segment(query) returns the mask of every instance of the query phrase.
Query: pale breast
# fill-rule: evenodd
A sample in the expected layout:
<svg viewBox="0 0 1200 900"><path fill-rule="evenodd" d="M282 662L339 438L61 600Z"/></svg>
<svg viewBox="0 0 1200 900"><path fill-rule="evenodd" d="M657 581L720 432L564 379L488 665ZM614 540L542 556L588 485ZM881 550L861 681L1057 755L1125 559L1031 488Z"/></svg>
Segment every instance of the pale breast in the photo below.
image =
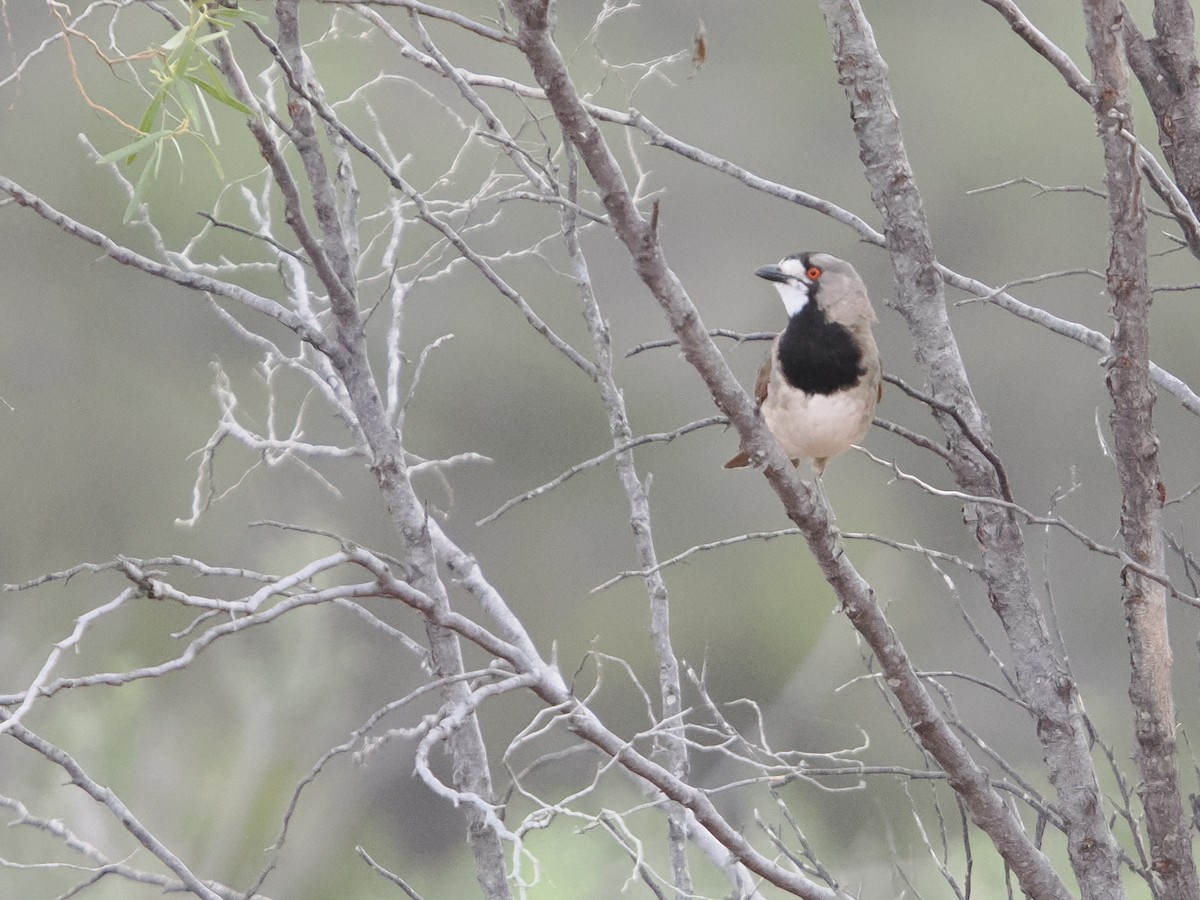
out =
<svg viewBox="0 0 1200 900"><path fill-rule="evenodd" d="M877 395L875 386L862 383L850 390L827 395L805 393L786 386L778 375L774 373L762 411L765 421L790 458L823 459L835 456L863 439L873 418Z"/></svg>

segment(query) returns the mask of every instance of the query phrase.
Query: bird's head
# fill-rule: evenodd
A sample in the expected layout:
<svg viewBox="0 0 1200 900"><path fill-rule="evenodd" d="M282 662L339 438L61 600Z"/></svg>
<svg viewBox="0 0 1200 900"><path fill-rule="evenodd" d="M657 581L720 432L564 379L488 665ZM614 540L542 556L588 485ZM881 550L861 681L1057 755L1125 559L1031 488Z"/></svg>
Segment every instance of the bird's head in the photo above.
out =
<svg viewBox="0 0 1200 900"><path fill-rule="evenodd" d="M877 320L868 298L865 284L853 267L848 262L823 252L802 252L786 257L777 264L764 266L756 270L756 275L774 283L789 316L797 315L811 302L815 302L829 320L849 325L863 325Z"/></svg>

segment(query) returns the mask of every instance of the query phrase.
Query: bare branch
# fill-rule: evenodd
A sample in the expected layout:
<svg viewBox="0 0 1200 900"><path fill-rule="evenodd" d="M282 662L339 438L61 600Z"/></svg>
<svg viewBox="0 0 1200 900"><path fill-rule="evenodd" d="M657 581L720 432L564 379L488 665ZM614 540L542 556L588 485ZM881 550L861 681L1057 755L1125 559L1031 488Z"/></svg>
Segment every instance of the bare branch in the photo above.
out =
<svg viewBox="0 0 1200 900"><path fill-rule="evenodd" d="M992 836L1002 854L1045 896L1066 897L1066 890L1043 856L1030 844L1023 830L940 716L864 580L849 563L830 528L827 515L797 479L793 469L712 342L690 299L665 261L655 233L633 204L627 185L596 124L578 98L549 32L545 5L515 0L510 4L520 20L519 42L565 133L570 135L594 180L599 184L613 226L628 250L639 275L662 306L688 360L704 378L714 399L743 437L743 445L766 461L764 472L792 519L802 530L826 578L837 594L851 621L868 642L889 677L888 682L913 722L919 722L924 742L954 776L954 783L963 793L974 820ZM750 868L777 884L789 886L805 897L823 896L823 889L801 877L780 881L774 867L764 867L756 854L740 856ZM879 102L887 102L887 90L881 90Z"/></svg>
<svg viewBox="0 0 1200 900"><path fill-rule="evenodd" d="M728 425L728 420L723 416L710 416L668 432L644 435L634 438L630 437L598 455L575 465L550 481L523 494L509 500L496 510L478 521L476 525L481 526L492 523L515 506L549 492L576 475L630 450L636 447L655 442L668 443L681 436L696 430L714 425Z"/></svg>
<svg viewBox="0 0 1200 900"><path fill-rule="evenodd" d="M1090 105L1099 102L1098 95L1104 87L1090 82L1064 51L1055 45L1038 30L1012 0L982 0L1001 14L1019 36L1037 53L1049 61L1060 73L1070 88ZM1151 153L1138 147L1137 165L1163 200L1184 232L1189 247L1194 255L1200 255L1200 222L1195 211L1195 202L1191 205ZM1126 41L1131 41L1130 59L1154 104L1163 89L1155 83L1165 80L1161 71L1143 62L1148 54L1135 52L1140 35L1127 14L1115 27L1126 30ZM1192 69L1196 66L1194 50L1191 57ZM1195 94L1193 90L1191 102L1194 113ZM1168 160L1174 155L1168 149ZM1186 57L1179 62L1186 66ZM1193 197L1200 197L1194 190ZM1173 108L1176 115L1181 111ZM1178 69L1173 75L1178 78ZM1166 114L1164 107L1160 112Z"/></svg>
<svg viewBox="0 0 1200 900"><path fill-rule="evenodd" d="M1200 609L1200 598L1186 594L1175 588L1163 571L1157 571L1137 561L1125 551L1100 543L1067 520L1056 516L1041 516L1017 504L1000 499L968 494L960 491L937 488L904 471L893 461L884 460L862 448L857 448L877 464L888 468L901 480L914 484L931 495L956 499L969 503L1000 507L1019 515L1027 524L1059 527L1074 537L1088 549L1116 559L1125 567L1164 586L1175 598Z"/></svg>
<svg viewBox="0 0 1200 900"><path fill-rule="evenodd" d="M1200 134L1197 124L1200 94L1195 81L1197 66L1194 13L1190 3L1176 0L1158 0L1154 5L1154 36L1148 39L1144 37L1123 3L1120 23L1123 54L1142 87L1157 122L1159 145L1178 182L1179 207L1195 215L1200 208L1200 164L1193 149ZM1189 248L1197 254L1197 236L1185 230ZM1180 214L1174 205L1171 210L1180 219Z"/></svg>
<svg viewBox="0 0 1200 900"><path fill-rule="evenodd" d="M698 553L758 540L767 541L781 537L802 535L802 531L796 527L769 532L748 533L695 546L657 564L652 570L644 569L621 572L591 589L590 594L601 592L630 577L645 577L682 562Z"/></svg>
<svg viewBox="0 0 1200 900"><path fill-rule="evenodd" d="M422 15L450 22L457 25L474 34L499 43L514 44L515 40L510 34L479 23L459 13L414 0L319 0L319 2L331 5L348 5L360 10L370 6L403 8Z"/></svg>
<svg viewBox="0 0 1200 900"><path fill-rule="evenodd" d="M1022 38L1033 50L1047 60L1063 77L1069 87L1090 104L1096 88L1063 50L1056 45L1039 30L1033 24L1012 0L982 0L1002 15L1016 34Z"/></svg>
<svg viewBox="0 0 1200 900"><path fill-rule="evenodd" d="M1107 280L1115 323L1107 380L1114 407L1110 416L1122 493L1121 529L1128 555L1156 571L1166 565L1161 514L1165 493L1161 483L1152 413L1155 398L1149 380L1149 313L1152 296L1149 284L1146 223L1134 140L1132 144L1132 107L1122 51L1122 23L1127 16L1119 0L1083 0L1088 49L1098 87L1093 106L1105 160L1108 193L1110 250ZM1135 715L1136 759L1141 777L1139 793L1146 814L1153 868L1161 876L1166 896L1193 897L1200 895L1200 885L1191 846L1190 826L1185 817L1176 761L1175 710L1171 689L1172 657L1167 624L1166 593L1161 581L1127 571L1123 577L1123 602L1128 630L1132 671L1129 692ZM1188 8L1189 42L1192 22Z"/></svg>
<svg viewBox="0 0 1200 900"><path fill-rule="evenodd" d="M399 876L386 869L379 864L361 846L356 848L356 851L373 870L398 887L412 900L422 900L421 896ZM323 0L323 2L333 2L333 0Z"/></svg>
<svg viewBox="0 0 1200 900"><path fill-rule="evenodd" d="M482 256L475 251L451 225L434 215L424 197L391 166L378 151L365 142L338 118L329 106L300 82L275 42L260 29L252 26L257 37L270 51L288 78L289 87L352 147L375 165L384 175L392 186L413 202L419 218L443 235L462 255L476 267L487 281L518 308L532 327L565 356L593 380L596 376L594 365L554 332L534 311L523 297L504 280ZM275 158L276 150L263 149ZM260 136L260 146L264 146Z"/></svg>
<svg viewBox="0 0 1200 900"><path fill-rule="evenodd" d="M974 427L969 424L961 412L953 406L910 386L897 376L884 374L884 380L898 387L908 395L931 407L936 412L944 413L952 418L963 434L988 462L994 470L997 478L1001 496L1006 500L1014 502L1007 474L999 457L989 445L984 437L980 436Z"/></svg>
<svg viewBox="0 0 1200 900"><path fill-rule="evenodd" d="M186 888L203 900L223 900L222 896L195 876L189 868L139 821L133 813L112 790L93 780L69 754L46 741L19 723L15 723L6 730L16 739L64 770L70 777L70 783L104 806L139 843L180 878ZM11 717L7 711L0 709L0 722L6 724Z"/></svg>
<svg viewBox="0 0 1200 900"><path fill-rule="evenodd" d="M91 865L52 862L24 865L0 858L0 866L12 868L38 868L75 870L91 875L88 884L97 882L103 878L113 876L135 884L154 886L165 892L178 892L187 889L183 882L157 872L147 872L119 862L113 862L99 849L82 839L57 819L45 819L31 814L24 804L14 799L0 795L0 807L11 809L18 817L7 824L11 827L22 826L38 830L61 842L64 847L88 859ZM223 900L269 900L264 895L250 891L236 890L220 883L210 881L205 884ZM75 895L69 892L64 897Z"/></svg>
<svg viewBox="0 0 1200 900"><path fill-rule="evenodd" d="M53 649L35 678L24 692L24 697L18 707L0 723L0 733L10 730L18 725L29 710L47 682L64 650L78 647L87 629L97 620L115 610L136 594L136 590L131 588L124 591L111 601L84 614L76 619L76 625L71 635L55 644Z"/></svg>
<svg viewBox="0 0 1200 900"><path fill-rule="evenodd" d="M622 112L581 100L584 109L595 119L637 129L648 135L652 146L658 146L733 178L751 188L808 208L850 227L864 242L880 247L885 245L884 236L860 217L826 200L756 175L732 162L672 136L637 111ZM1108 352L1108 339L1100 333L1020 302L1004 291L999 292L975 279L957 272L939 262L935 265L947 284L991 301L1029 321L1104 353ZM475 73L459 68L457 73L470 85L507 91L521 97L538 100L546 100L545 91L503 78ZM1200 415L1200 398L1182 380L1152 363L1151 370L1154 383L1176 396L1190 412ZM393 28L369 9L362 9L362 15L399 43L403 55L434 71L441 69L433 58L418 51L396 34ZM1172 197L1183 197L1163 174L1151 155L1142 152L1140 159L1144 172L1166 197L1174 214L1179 204ZM629 355L651 347L672 345L652 342L644 348L636 347ZM713 329L710 334L727 336L723 329ZM1007 0L996 0L1002 5L1012 6Z"/></svg>
<svg viewBox="0 0 1200 900"><path fill-rule="evenodd" d="M962 491L972 496L1004 497L1001 474L975 442L990 447L991 439L982 410L975 401L947 315L944 292L920 193L907 156L884 62L858 0L822 0L821 6L834 50L837 70L846 95L873 201L882 214L898 293L894 306L902 314L916 343L916 357L924 369L932 397L959 413L959 419L937 411L953 455L949 465ZM1048 635L1042 612L1032 591L1022 533L1011 510L988 503L966 503L963 519L979 545L989 597L1004 627L1014 655L1014 671L1022 699L1036 709L1037 733L1070 830L1067 837L1072 866L1086 896L1119 884L1117 847L1100 807L1100 792L1072 683ZM1066 898L1067 888L1022 830L1016 836L1010 810L993 810L989 820L967 792L961 793L972 820L987 832L1028 893ZM925 747L937 756L920 720L909 714Z"/></svg>
<svg viewBox="0 0 1200 900"><path fill-rule="evenodd" d="M338 355L334 347L322 333L295 313L275 302L239 286L198 274L183 271L157 262L114 242L104 234L81 223L62 213L8 178L0 175L0 190L9 195L21 206L29 209L66 232L99 248L112 260L189 289L227 298L279 322L292 331L302 340L332 358Z"/></svg>
<svg viewBox="0 0 1200 900"><path fill-rule="evenodd" d="M711 337L726 337L734 339L738 345L745 342L773 340L778 336L777 332L742 333L720 328L708 330L707 334ZM647 350L679 346L680 342L679 338L665 338L637 344L625 353L626 359Z"/></svg>

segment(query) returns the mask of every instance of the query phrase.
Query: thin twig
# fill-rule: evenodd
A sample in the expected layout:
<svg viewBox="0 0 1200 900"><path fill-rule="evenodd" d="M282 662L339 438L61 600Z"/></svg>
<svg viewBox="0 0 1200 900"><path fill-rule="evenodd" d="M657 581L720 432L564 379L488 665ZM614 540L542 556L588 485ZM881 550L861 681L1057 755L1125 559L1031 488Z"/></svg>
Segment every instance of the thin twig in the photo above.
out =
<svg viewBox="0 0 1200 900"><path fill-rule="evenodd" d="M707 334L711 337L720 337L731 338L739 345L746 342L766 341L771 340L778 336L778 332L758 332L744 333L721 328L707 330ZM644 342L634 346L625 353L625 357L629 358L648 350L679 346L679 339L672 337Z"/></svg>
<svg viewBox="0 0 1200 900"><path fill-rule="evenodd" d="M517 505L540 496L552 490L581 472L585 471L634 448L649 443L669 443L679 437L699 429L715 425L728 425L728 419L723 416L711 416L681 427L673 431L644 435L618 443L611 448L596 456L575 465L552 480L507 501L496 510L478 521L477 526L489 525Z"/></svg>
<svg viewBox="0 0 1200 900"><path fill-rule="evenodd" d="M1053 526L1064 530L1089 549L1114 558L1124 566L1164 586L1172 596L1193 607L1200 608L1200 597L1188 595L1173 587L1168 577L1152 570L1128 556L1125 551L1101 544L1066 520L1059 517L1043 516L1036 514L1013 502L997 498L968 494L958 490L937 488L908 473L902 471L896 463L879 458L863 448L858 448L876 463L891 470L900 479L916 485L926 492L936 496L958 499L966 503L977 503L999 506L1012 511L1024 518L1027 524Z"/></svg>
<svg viewBox="0 0 1200 900"><path fill-rule="evenodd" d="M422 900L421 895L399 876L377 863L363 847L359 846L355 850L360 856L373 870L398 887L412 900ZM334 2L334 0L321 0L321 2Z"/></svg>
<svg viewBox="0 0 1200 900"><path fill-rule="evenodd" d="M1014 500L1006 471L999 457L985 440L971 427L958 409L908 385L905 381L897 376L884 373L883 377L885 381L898 387L908 395L931 407L936 412L945 413L953 419L961 432L991 465L995 471L1001 490L1002 497L1010 503Z"/></svg>

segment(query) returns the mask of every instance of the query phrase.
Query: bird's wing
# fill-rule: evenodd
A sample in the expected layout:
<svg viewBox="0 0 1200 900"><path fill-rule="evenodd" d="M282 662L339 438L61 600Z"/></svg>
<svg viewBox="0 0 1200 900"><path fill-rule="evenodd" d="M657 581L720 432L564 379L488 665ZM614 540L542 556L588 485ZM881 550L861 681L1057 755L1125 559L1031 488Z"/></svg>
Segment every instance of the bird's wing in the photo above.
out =
<svg viewBox="0 0 1200 900"><path fill-rule="evenodd" d="M757 402L760 406L767 398L771 372L771 365L774 354L774 344L767 354L757 374L754 393ZM746 451L742 450L724 464L724 468L740 468L749 466L749 457Z"/></svg>
<svg viewBox="0 0 1200 900"><path fill-rule="evenodd" d="M872 339L872 346L874 350L868 369L868 378L876 382L876 403L882 401L884 390L884 386L882 360Z"/></svg>
<svg viewBox="0 0 1200 900"><path fill-rule="evenodd" d="M767 399L770 380L772 360L775 352L774 346L768 352L761 365L757 375L754 394L757 401L760 405Z"/></svg>

